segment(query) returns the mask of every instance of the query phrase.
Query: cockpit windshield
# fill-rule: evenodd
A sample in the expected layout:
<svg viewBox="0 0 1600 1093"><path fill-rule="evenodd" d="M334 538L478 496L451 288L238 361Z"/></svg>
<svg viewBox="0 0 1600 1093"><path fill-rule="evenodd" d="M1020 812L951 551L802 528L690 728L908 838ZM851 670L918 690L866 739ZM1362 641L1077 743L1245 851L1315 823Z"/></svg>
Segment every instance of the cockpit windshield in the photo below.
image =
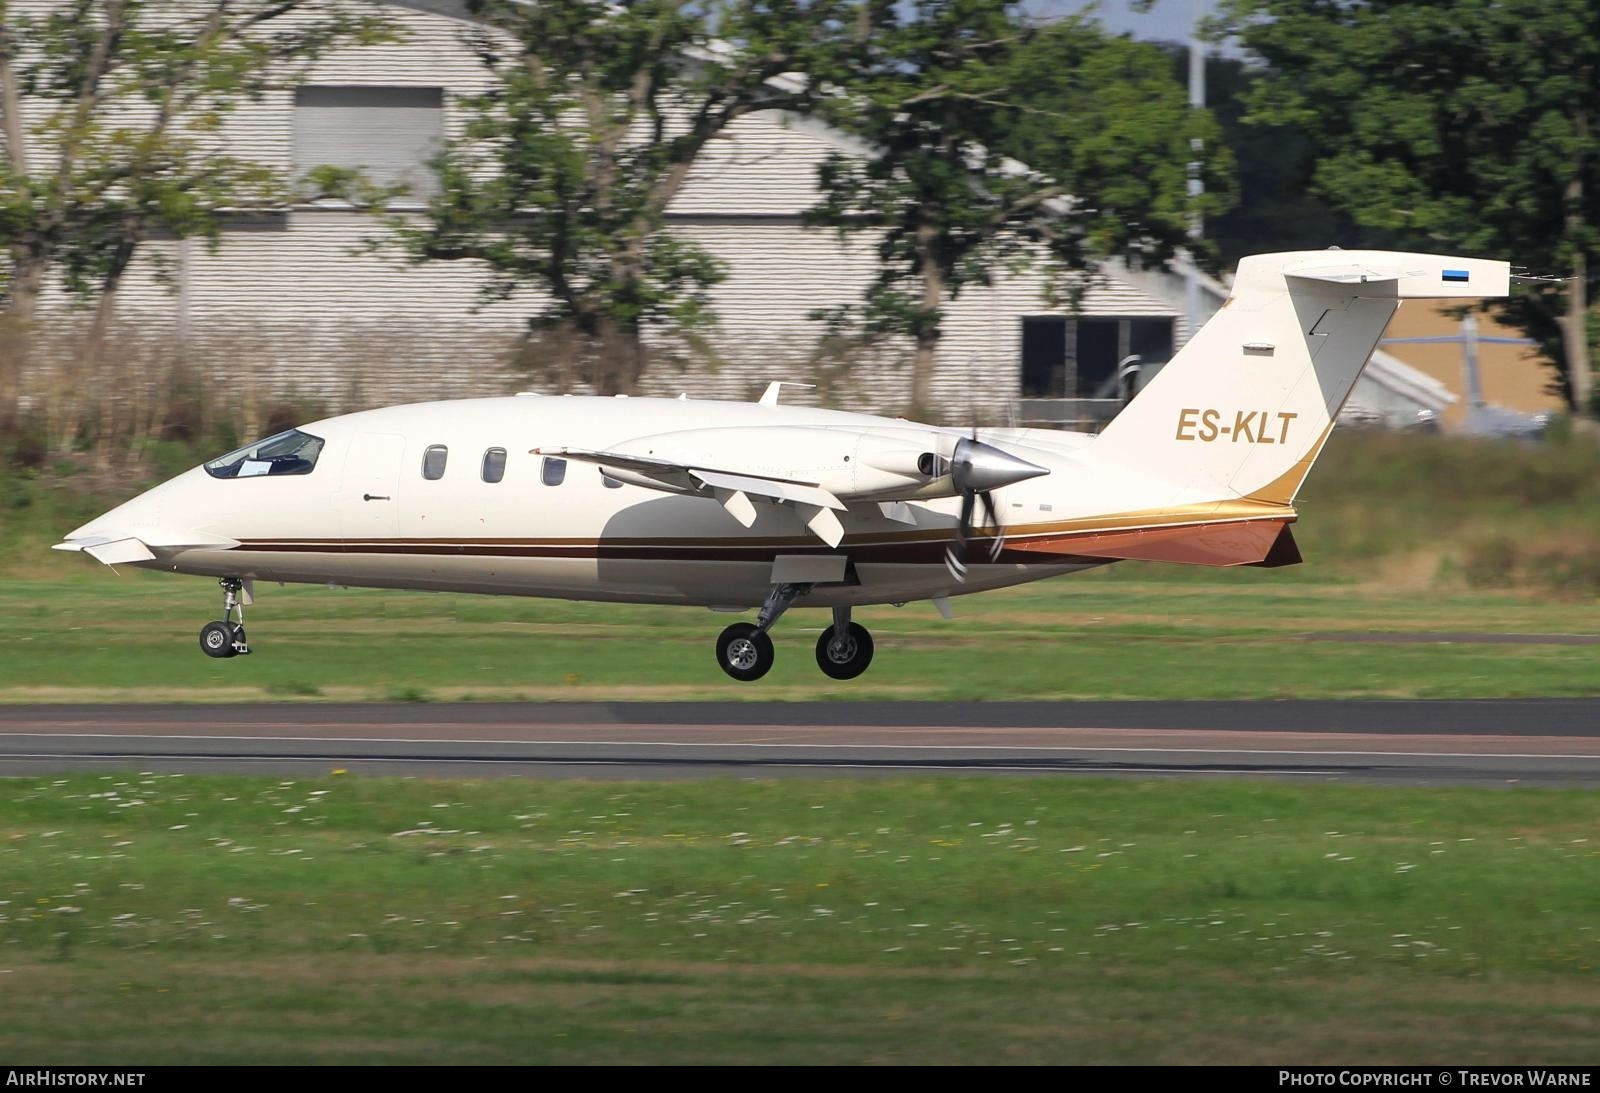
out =
<svg viewBox="0 0 1600 1093"><path fill-rule="evenodd" d="M313 472L325 440L297 430L289 430L226 454L205 464L205 469L211 476L219 478L240 478L262 476L304 475Z"/></svg>

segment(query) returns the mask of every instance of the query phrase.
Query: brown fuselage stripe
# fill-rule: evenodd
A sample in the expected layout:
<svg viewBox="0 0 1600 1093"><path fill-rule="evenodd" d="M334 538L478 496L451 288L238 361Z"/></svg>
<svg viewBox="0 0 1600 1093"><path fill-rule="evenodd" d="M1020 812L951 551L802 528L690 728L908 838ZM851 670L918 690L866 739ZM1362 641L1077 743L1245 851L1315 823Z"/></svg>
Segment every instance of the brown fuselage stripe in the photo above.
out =
<svg viewBox="0 0 1600 1093"><path fill-rule="evenodd" d="M320 544L255 542L242 543L238 550L252 552L447 557L489 557L600 560L770 563L779 555L832 555L847 551L853 560L865 564L943 564L948 541L913 544L842 544L836 550L823 544L735 547L719 545L668 547L586 545L566 547L551 545L373 543L349 544L338 540ZM1111 560L1085 555L1027 550L1003 549L995 564L1058 565ZM969 561L987 562L990 540L973 538L969 551Z"/></svg>
<svg viewBox="0 0 1600 1093"><path fill-rule="evenodd" d="M254 552L456 557L490 557L598 560L725 562L770 562L779 554L833 555L847 550L853 561L864 564L943 565L947 548L956 538L953 532L935 539L855 542L847 539L836 549L814 540L767 539L746 543L704 539L619 539L601 543L592 540L422 539L246 540L236 549ZM1059 534L1029 535L1008 541L1029 544L1022 548L1006 546L994 560L995 564L1041 566L1102 563L1121 559L1122 553L1096 554L1096 542L1112 533L1107 530ZM1187 526L1199 534L1227 524L1286 523L1282 516L1264 519L1197 522ZM988 559L992 538L980 534L971 538L967 560L982 563ZM1175 530L1174 524L1147 530Z"/></svg>
<svg viewBox="0 0 1600 1093"><path fill-rule="evenodd" d="M1297 513L1287 506L1242 500L1136 511L1095 518L1009 525L1008 540L1050 540L1101 535L1114 531L1134 531L1161 528L1212 526L1269 519L1293 522ZM551 539L524 537L488 537L466 541L458 537L386 537L326 539L286 538L250 541L320 546L327 543L348 544L460 545L529 546L570 548L578 546L679 547L698 549L708 541L731 546L735 541L697 536L677 537L638 537L608 536L603 539ZM931 537L944 543L955 537L954 526L946 529L910 529L902 531L858 533L847 538L853 550L866 545L888 545L926 542ZM785 549L814 540L792 536L743 536L735 542L740 548L773 547Z"/></svg>

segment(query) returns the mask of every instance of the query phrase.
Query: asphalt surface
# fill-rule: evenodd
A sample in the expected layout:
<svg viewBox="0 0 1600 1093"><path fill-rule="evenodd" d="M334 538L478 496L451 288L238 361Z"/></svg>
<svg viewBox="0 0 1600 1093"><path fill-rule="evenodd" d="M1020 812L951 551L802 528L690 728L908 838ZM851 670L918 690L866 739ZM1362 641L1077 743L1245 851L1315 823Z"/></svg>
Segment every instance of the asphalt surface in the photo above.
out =
<svg viewBox="0 0 1600 1093"><path fill-rule="evenodd" d="M1600 787L1600 699L1463 701L842 703L347 704L0 706L0 775L123 770L315 774L340 769L355 773L448 777L509 775L609 778L890 774L924 772L1163 777L1263 777L1396 783Z"/></svg>

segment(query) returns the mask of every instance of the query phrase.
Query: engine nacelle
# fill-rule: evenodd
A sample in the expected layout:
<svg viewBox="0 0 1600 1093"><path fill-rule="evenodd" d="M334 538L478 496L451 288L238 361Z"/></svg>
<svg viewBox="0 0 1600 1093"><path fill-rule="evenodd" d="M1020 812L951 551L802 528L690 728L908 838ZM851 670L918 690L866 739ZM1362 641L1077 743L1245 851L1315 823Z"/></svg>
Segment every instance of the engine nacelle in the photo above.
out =
<svg viewBox="0 0 1600 1093"><path fill-rule="evenodd" d="M812 426L712 428L657 434L610 446L611 453L690 468L813 484L846 502L930 499L958 496L962 489L961 478L978 468L985 472L984 490L1048 472L989 445L926 427L864 431ZM608 473L624 482L691 493L699 487L686 474L607 466Z"/></svg>

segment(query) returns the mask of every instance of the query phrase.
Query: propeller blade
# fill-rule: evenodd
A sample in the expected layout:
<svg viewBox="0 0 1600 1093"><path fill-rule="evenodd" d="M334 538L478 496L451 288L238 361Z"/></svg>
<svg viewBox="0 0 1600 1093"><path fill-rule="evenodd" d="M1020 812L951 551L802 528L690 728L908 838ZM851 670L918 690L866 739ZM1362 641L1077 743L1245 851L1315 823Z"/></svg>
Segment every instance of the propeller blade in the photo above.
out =
<svg viewBox="0 0 1600 1093"><path fill-rule="evenodd" d="M963 552L956 543L948 545L945 554L945 564L953 579L960 583L965 583L968 568L959 555Z"/></svg>
<svg viewBox="0 0 1600 1093"><path fill-rule="evenodd" d="M982 502L985 526L995 529L989 547L989 561L997 561L1004 546L1004 531L993 495L994 490L1049 473L1048 469L1029 462L977 439L977 430L974 425L971 437L957 440L951 459L951 480L963 498L956 538L946 549L946 565L955 581L964 582L968 573L967 547L974 530L973 519L977 505Z"/></svg>
<svg viewBox="0 0 1600 1093"><path fill-rule="evenodd" d="M962 494L962 506L957 529L957 540L948 545L945 554L945 564L951 575L958 582L964 582L967 576L966 549L970 534L975 500L971 491Z"/></svg>
<svg viewBox="0 0 1600 1093"><path fill-rule="evenodd" d="M995 528L995 533L990 544L989 559L992 563L997 561L1004 546L1005 539L1004 532L991 492L986 490L978 495L983 503L986 525Z"/></svg>

